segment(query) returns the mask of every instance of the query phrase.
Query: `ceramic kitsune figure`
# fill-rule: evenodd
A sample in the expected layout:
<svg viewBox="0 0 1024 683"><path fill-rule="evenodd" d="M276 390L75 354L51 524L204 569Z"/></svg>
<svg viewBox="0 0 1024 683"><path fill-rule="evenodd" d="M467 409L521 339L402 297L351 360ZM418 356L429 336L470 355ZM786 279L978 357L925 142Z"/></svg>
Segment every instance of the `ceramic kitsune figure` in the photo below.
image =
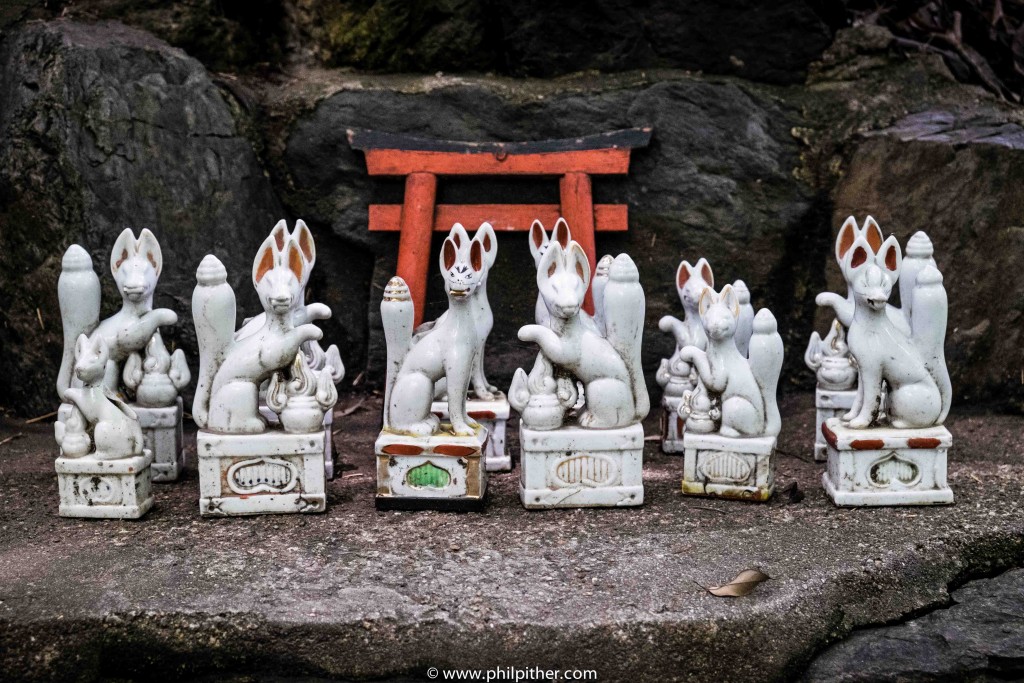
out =
<svg viewBox="0 0 1024 683"><path fill-rule="evenodd" d="M694 367L704 388L718 398L721 421L719 431L722 436L737 437L776 436L782 427L775 395L783 357L783 348L774 316L766 309L762 309L754 318L749 345L749 358L742 354L737 345L736 337L741 315L741 305L732 285L726 285L719 294L708 286L701 295L698 306L701 324L707 336L708 344L706 351L693 346L683 347L679 356Z"/></svg>
<svg viewBox="0 0 1024 683"><path fill-rule="evenodd" d="M154 234L144 228L137 239L130 229L125 229L117 239L111 253L110 269L122 298L122 307L117 313L100 322L100 285L87 252L79 245L70 246L62 259L62 272L57 286L64 332L64 352L57 382L58 395L63 399L68 387L81 385L79 380L72 377L77 339L82 334L103 337L108 349L108 358L102 382L109 392L119 392L122 365L132 353L142 352L161 326L175 325L178 316L171 309L153 309L153 295L162 267L161 251ZM185 366L184 354L179 350L172 355L172 365L179 369Z"/></svg>
<svg viewBox="0 0 1024 683"><path fill-rule="evenodd" d="M479 286L485 270L484 241L465 239L465 231L458 225L444 241L439 260L449 304L449 311L416 341L411 333L413 310L406 284L397 276L390 281L381 305L381 311L388 352L388 363L384 415L384 430L416 436L428 436L437 432L440 422L430 411L437 382L443 378L446 383L449 413L454 436L471 436L475 434L479 426L466 415L466 397L479 344L478 320L473 295Z"/></svg>
<svg viewBox="0 0 1024 683"><path fill-rule="evenodd" d="M259 386L276 372L291 365L303 343L320 339L323 333L312 323L295 324L296 302L302 298L302 284L308 275L308 265L302 254L302 248L294 236L289 236L281 248L278 244L279 234L271 234L261 246L254 261L252 279L265 312L260 326L243 337L235 337L235 295L226 281L227 271L216 257L207 254L197 270L197 284L192 303L200 354L199 378L192 415L200 427L212 432L227 434L251 434L264 432L267 426L258 409ZM324 318L330 316L330 309L321 304L312 304L313 318Z"/></svg>
<svg viewBox="0 0 1024 683"><path fill-rule="evenodd" d="M620 255L611 263L601 299L605 335L600 334L591 320L587 322L581 309L590 280L590 270L587 257L578 243L570 241L565 249L556 241L549 243L538 265L537 280L543 302L549 314L548 325L535 324L522 327L519 332L520 340L538 343L543 359L539 359L529 379L521 368L516 371L508 400L524 415L524 425L531 428L550 429L555 420L541 420L532 424L525 410L530 407L534 392L542 385L559 392L562 411L575 397L571 387L574 380L580 381L584 389L585 404L579 407L579 427L605 430L637 424L649 412L649 401L640 364L640 351L644 313L644 297L635 263L626 255ZM547 382L548 363L554 368L555 382Z"/></svg>
<svg viewBox="0 0 1024 683"><path fill-rule="evenodd" d="M329 318L331 313L328 307L320 303L306 304L305 297L309 279L316 261L316 251L314 239L310 230L303 220L298 219L293 230L289 231L286 220L280 220L271 231L272 245L275 259L284 259L289 245L295 244L304 262L301 279L299 283L299 294L294 300L292 310L293 324L297 327L313 321ZM302 348L305 359L310 369L317 373L325 368L329 370L335 383L339 382L343 379L345 370L337 346L332 345L325 351L315 339L303 343ZM266 313L262 313L245 321L242 326L235 334L235 340L243 339L259 331L266 323Z"/></svg>
<svg viewBox="0 0 1024 683"><path fill-rule="evenodd" d="M571 239L571 234L565 219L560 217L552 229L550 236L545 232L543 224L538 220L534 220L531 226L529 238L530 250L535 262L535 267L539 270L541 261L551 245L558 244L563 250L567 249ZM537 324L547 325L550 318L550 314L544 302L542 294L538 293L535 309L535 320Z"/></svg>
<svg viewBox="0 0 1024 683"><path fill-rule="evenodd" d="M471 242L479 242L483 253L483 270L478 284L471 294L469 303L474 316L477 333L477 341L475 349L471 384L475 398L488 401L493 400L498 389L487 381L484 366L485 346L493 326L494 319L487 295L487 283L488 275L497 258L497 241L495 233L490 223L484 222L479 227L471 241L463 225L457 223L451 228L450 235L458 248ZM447 319L447 311L435 321L425 323L416 329L414 344L436 325ZM447 381L443 378L436 384L435 397L439 399L447 394Z"/></svg>
<svg viewBox="0 0 1024 683"><path fill-rule="evenodd" d="M702 292L709 287L714 287L714 276L710 265L706 259L700 258L694 266L684 260L679 265L676 275L676 289L684 311L684 316L682 320L670 315L663 316L659 321L659 329L672 334L676 342L675 353L668 359L663 359L656 375L656 380L664 389L666 395L681 397L686 390L694 388L690 378L691 366L679 356L679 352L688 345L702 350L707 348L707 338L699 319L698 304Z"/></svg>
<svg viewBox="0 0 1024 683"><path fill-rule="evenodd" d="M109 361L109 352L105 336L95 334L91 339L82 333L75 343L73 372L77 381L76 386L65 389L63 399L73 405L70 417L65 421L55 422L55 437L64 457L88 457L98 460L115 460L143 454L143 434L136 415L132 409L106 389L104 381Z"/></svg>
<svg viewBox="0 0 1024 683"><path fill-rule="evenodd" d="M932 257L932 244L924 232L917 232L908 243L906 261L894 236L880 242L876 222L868 218L869 230L854 233L847 229L853 218L844 225L837 240L836 251L850 294L846 300L832 293L818 294L817 304L834 308L838 319L848 326L847 342L858 367L858 393L853 407L841 420L855 430L878 425L882 414L883 387L886 391L884 414L893 428L922 428L942 424L949 410L951 389L943 348L947 317L947 300L941 276ZM888 302L897 280L900 285L902 309L893 308Z"/></svg>

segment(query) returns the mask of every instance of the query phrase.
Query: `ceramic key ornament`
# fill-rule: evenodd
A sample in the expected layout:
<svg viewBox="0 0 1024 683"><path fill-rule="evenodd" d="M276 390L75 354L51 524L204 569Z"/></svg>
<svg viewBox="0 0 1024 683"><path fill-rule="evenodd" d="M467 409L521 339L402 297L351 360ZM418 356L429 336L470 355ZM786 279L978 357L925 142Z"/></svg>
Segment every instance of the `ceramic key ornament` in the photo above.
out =
<svg viewBox="0 0 1024 683"><path fill-rule="evenodd" d="M517 369L509 393L509 400L521 416L520 441L522 447L520 497L526 508L630 506L643 504L642 466L643 429L640 423L650 409L640 361L645 302L637 268L627 254L601 262L608 265L594 303L601 306L592 320L581 311L591 277L589 263L580 245L570 240L564 249L560 241L549 242L538 263L537 282L547 314L547 324L526 325L519 330L519 339L537 344L540 352L530 373Z"/></svg>
<svg viewBox="0 0 1024 683"><path fill-rule="evenodd" d="M378 468L378 491L375 502L379 508L482 509L487 481L483 452L488 436L487 429L468 415L467 397L480 345L479 302L474 298L487 269L484 240L469 240L464 228L456 223L442 245L439 260L449 308L432 326L413 334L414 309L408 287L400 277L391 278L380 307L387 346L387 368L382 429L375 445ZM444 423L432 410L440 382L447 396L447 419Z"/></svg>
<svg viewBox="0 0 1024 683"><path fill-rule="evenodd" d="M749 295L738 280L736 285L725 285L720 292L706 286L699 297L697 311L707 341L706 350L689 344L678 351L679 358L693 367L698 385L684 394L678 413L685 419L683 493L759 501L769 500L774 488L774 458L776 439L782 426L776 398L777 386L783 360L783 345L774 316L766 309L761 309L746 328L743 298L749 305Z"/></svg>
<svg viewBox="0 0 1024 683"><path fill-rule="evenodd" d="M485 372L486 343L493 326L493 316L487 295L487 279L497 257L497 238L492 226L486 222L481 224L472 238L472 242L479 242L482 250L484 267L479 283L470 296L470 304L476 324L477 336L470 389L467 395L467 414L485 427L488 432L485 456L485 466L488 471L507 471L511 469L511 459L507 451L505 440L507 420L510 414L510 407L505 395L487 380ZM442 378L435 384L435 398L430 411L442 420L449 420L446 379ZM451 233L457 245L469 240L468 234L461 224L454 224ZM419 338L431 330L436 322L428 322L416 329L415 338ZM443 321L447 317L445 312L437 322Z"/></svg>
<svg viewBox="0 0 1024 683"><path fill-rule="evenodd" d="M55 423L55 437L62 454L56 461L60 499L59 515L67 517L131 519L142 517L152 506L151 481L152 454L144 448L144 439L137 415L129 406L108 391L104 385L109 359L109 350L105 336L95 334L92 338L80 334L73 349L73 385L65 389L62 396L68 407Z"/></svg>
<svg viewBox="0 0 1024 683"><path fill-rule="evenodd" d="M142 427L147 448L154 455L153 481L172 481L177 479L183 466L182 429L183 408L179 393L192 379L183 351L179 349L170 354L158 329L176 324L178 315L170 309L153 309L153 297L163 265L162 253L154 234L145 228L137 237L127 228L117 238L111 252L110 269L122 299L120 311L100 322L100 285L88 253L78 245L70 246L64 255L58 289L64 334L64 353L58 377L58 394L63 398L69 387L81 386L81 381L72 374L76 339L82 334L105 340L109 353L101 382L108 392L129 401ZM70 408L65 403L58 416L66 419Z"/></svg>
<svg viewBox="0 0 1024 683"><path fill-rule="evenodd" d="M337 399L331 367L312 372L302 353L303 344L319 340L323 334L313 323L295 321L329 318L331 309L321 304L304 305L301 317L296 314L310 265L302 249L312 246L312 236L274 229L257 251L251 277L264 311L236 333L235 294L227 283L227 270L213 254L205 257L198 269L192 303L201 363L192 414L199 428L197 446L200 468L200 512L205 516L323 512L326 506L324 466L325 438L323 420ZM261 415L259 401L260 386L269 381L267 404L278 416L272 425Z"/></svg>
<svg viewBox="0 0 1024 683"><path fill-rule="evenodd" d="M817 304L832 308L848 329L847 344L857 367L857 394L848 413L826 420L822 428L828 450L828 464L822 483L836 505L900 505L952 503L953 495L946 481L946 455L953 438L942 425L949 410L952 392L943 350L947 318L947 296L933 256L933 244L924 232L917 232L908 240L906 258L894 236L884 240L876 222L869 216L861 229L851 216L839 231L835 253L849 292L846 299L830 292L817 295ZM900 289L901 309L888 303L896 284Z"/></svg>

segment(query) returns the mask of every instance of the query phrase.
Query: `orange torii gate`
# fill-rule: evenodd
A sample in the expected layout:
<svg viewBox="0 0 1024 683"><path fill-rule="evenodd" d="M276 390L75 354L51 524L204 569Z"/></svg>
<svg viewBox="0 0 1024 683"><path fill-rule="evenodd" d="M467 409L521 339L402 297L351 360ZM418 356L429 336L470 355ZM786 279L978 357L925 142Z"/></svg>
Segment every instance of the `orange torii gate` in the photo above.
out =
<svg viewBox="0 0 1024 683"><path fill-rule="evenodd" d="M565 217L574 238L587 254L593 273L596 263L595 231L627 231L629 210L622 204L593 204L591 175L627 175L631 150L647 146L653 129L648 127L622 130L576 138L517 143L438 141L406 135L362 130L347 130L350 146L365 153L368 175L406 177L403 205L369 205L369 231L400 231L397 273L408 284L415 307L415 325L419 325L423 318L432 231L447 232L456 221L472 230L486 220L498 231L528 231L535 218L550 228L560 215ZM560 176L560 205L510 204L436 205L438 176L480 176L485 175ZM590 291L584 304L589 313L594 311Z"/></svg>

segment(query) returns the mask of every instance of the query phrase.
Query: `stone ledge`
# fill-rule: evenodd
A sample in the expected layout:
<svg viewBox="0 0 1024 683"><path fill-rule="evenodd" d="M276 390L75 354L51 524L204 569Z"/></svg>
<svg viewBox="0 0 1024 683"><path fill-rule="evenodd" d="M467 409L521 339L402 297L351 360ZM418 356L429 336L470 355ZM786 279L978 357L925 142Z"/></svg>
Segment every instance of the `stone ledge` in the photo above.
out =
<svg viewBox="0 0 1024 683"><path fill-rule="evenodd" d="M192 437L183 480L158 488L156 505L146 518L133 524L58 519L50 425L0 424L0 440L23 431L0 451L4 480L0 552L0 676L39 680L210 676L214 674L347 678L422 675L428 667L530 666L596 669L601 680L790 680L801 673L820 648L861 626L890 622L949 601L948 587L969 577L1024 564L1024 471L1019 444L1024 417L954 416L948 425L956 440L950 455L950 478L958 503L947 508L836 509L817 483L822 466L813 464L814 396L806 394L784 400L777 478L779 492L795 481L806 496L796 504L783 492L763 506L685 497L678 492L682 459L661 454L652 440L645 450L645 505L639 509L526 511L517 500L518 472L493 475L485 513L375 512L372 446L378 430L379 400L336 422L341 475L327 485L328 512L320 516L272 516L240 520L203 520L196 511L198 490ZM745 599L712 598L696 584L718 584L755 565L773 577ZM656 414L646 424L647 434L657 434Z"/></svg>

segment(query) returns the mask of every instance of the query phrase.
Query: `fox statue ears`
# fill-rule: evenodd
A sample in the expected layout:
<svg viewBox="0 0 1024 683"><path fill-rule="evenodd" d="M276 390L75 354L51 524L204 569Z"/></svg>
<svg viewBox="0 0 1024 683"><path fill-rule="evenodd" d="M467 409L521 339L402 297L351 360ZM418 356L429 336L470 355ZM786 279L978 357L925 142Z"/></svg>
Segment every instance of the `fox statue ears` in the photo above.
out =
<svg viewBox="0 0 1024 683"><path fill-rule="evenodd" d="M556 222L550 237L545 231L543 224L538 220L533 221L530 231L530 251L539 266L539 260L545 252L545 247L551 242L558 243L565 251L571 241L571 233L565 219L561 217Z"/></svg>
<svg viewBox="0 0 1024 683"><path fill-rule="evenodd" d="M847 251L841 265L845 277L851 281L859 270L869 264L873 264L889 275L892 281L898 279L902 264L902 251L894 235L881 242L877 252L868 241L865 235L860 235Z"/></svg>
<svg viewBox="0 0 1024 683"><path fill-rule="evenodd" d="M285 241L284 249L277 249L276 228L264 241L258 250L254 261L252 274L254 286L258 286L267 273L276 268L285 267L293 273L299 283L304 283L309 271L309 267L297 242L292 236Z"/></svg>
<svg viewBox="0 0 1024 683"><path fill-rule="evenodd" d="M704 289L700 297L698 306L699 314L703 317L711 306L718 303L723 304L734 316L738 318L740 313L740 306L737 294L732 285L726 284L720 293L716 293L713 288L709 287Z"/></svg>
<svg viewBox="0 0 1024 683"><path fill-rule="evenodd" d="M681 262L677 270L676 279L677 289L682 290L693 275L699 275L706 282L709 287L714 288L714 276L710 265L706 259L702 257L697 261L696 265L692 266L686 261Z"/></svg>
<svg viewBox="0 0 1024 683"><path fill-rule="evenodd" d="M878 223L870 215L866 218L863 227L858 228L855 217L850 215L841 227L836 241L835 252L837 263L842 265L845 257L859 237L863 237L872 254L878 253L883 243L883 235Z"/></svg>
<svg viewBox="0 0 1024 683"><path fill-rule="evenodd" d="M468 261L469 266L476 272L480 272L485 268L483 247L479 241L466 239L468 235L460 224L456 224L444 242L439 257L441 267L444 272L449 271L459 263ZM456 232L456 226L462 233Z"/></svg>
<svg viewBox="0 0 1024 683"><path fill-rule="evenodd" d="M147 229L142 230L138 239L136 239L131 229L126 228L118 237L112 249L110 262L111 272L114 276L124 262L137 255L147 260L153 267L158 278L162 270L162 255L160 247L153 233Z"/></svg>
<svg viewBox="0 0 1024 683"><path fill-rule="evenodd" d="M84 358L86 354L90 352L94 353L99 357L105 357L109 355L108 347L105 339L102 335L96 334L92 340L86 334L81 334L76 341L75 348L75 357L76 361Z"/></svg>
<svg viewBox="0 0 1024 683"><path fill-rule="evenodd" d="M306 264L306 273L310 272L315 264L316 260L316 252L314 239L310 230L303 220L297 220L294 231L289 232L286 221L282 218L274 227L271 232L275 249L280 254L285 254L289 240L294 242Z"/></svg>
<svg viewBox="0 0 1024 683"><path fill-rule="evenodd" d="M582 283L584 290L589 286L591 273L588 259L581 246L576 241L570 241L568 247L564 250L558 241L553 241L542 258L537 270L537 280L539 285L544 281L552 277L560 271L574 274Z"/></svg>
<svg viewBox="0 0 1024 683"><path fill-rule="evenodd" d="M493 266L497 255L497 241L495 232L492 225L488 222L484 222L479 227L473 237L473 242L479 242L482 249L484 264L487 269Z"/></svg>

